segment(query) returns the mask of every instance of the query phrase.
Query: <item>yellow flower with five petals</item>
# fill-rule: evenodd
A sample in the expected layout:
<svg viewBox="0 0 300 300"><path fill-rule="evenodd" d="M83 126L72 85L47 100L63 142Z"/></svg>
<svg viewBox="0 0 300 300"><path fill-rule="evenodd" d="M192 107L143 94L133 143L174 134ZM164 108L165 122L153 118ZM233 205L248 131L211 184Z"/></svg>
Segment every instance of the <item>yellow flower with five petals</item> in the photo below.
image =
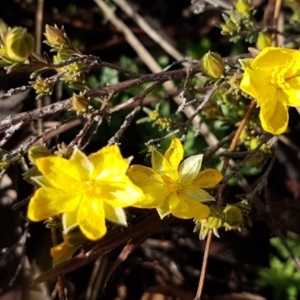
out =
<svg viewBox="0 0 300 300"><path fill-rule="evenodd" d="M40 221L53 216L62 214L64 233L66 233L78 226L84 235L91 240L96 240L104 236L106 231L105 219L123 225L127 225L125 212L122 208L134 205L137 202L141 201L144 197L142 190L132 183L126 174L131 159L122 157L118 146L112 145L101 149L97 152L87 156L76 146L69 160L56 156L52 156L36 159L36 166L43 175L31 178L40 185L30 200L28 211L28 216L31 221Z"/></svg>
<svg viewBox="0 0 300 300"><path fill-rule="evenodd" d="M246 66L240 86L240 89L254 98L260 108L260 118L262 126L264 130L276 135L280 134L286 131L288 123L288 106L300 106L300 51L296 50L276 47L266 47Z"/></svg>
<svg viewBox="0 0 300 300"><path fill-rule="evenodd" d="M144 191L146 198L144 201L133 206L144 208L156 208L162 219L167 214L172 214L177 217L185 219L191 218L204 219L209 215L210 211L209 207L201 202L213 201L214 199L209 193L203 190L203 188L212 188L221 181L223 176L219 171L212 169L208 169L200 172L203 156L202 154L192 156L186 159L182 162L184 151L182 144L178 138L174 138L164 155L160 154L155 148L152 153L152 168L139 165L132 165L129 169L127 174L132 181Z"/></svg>

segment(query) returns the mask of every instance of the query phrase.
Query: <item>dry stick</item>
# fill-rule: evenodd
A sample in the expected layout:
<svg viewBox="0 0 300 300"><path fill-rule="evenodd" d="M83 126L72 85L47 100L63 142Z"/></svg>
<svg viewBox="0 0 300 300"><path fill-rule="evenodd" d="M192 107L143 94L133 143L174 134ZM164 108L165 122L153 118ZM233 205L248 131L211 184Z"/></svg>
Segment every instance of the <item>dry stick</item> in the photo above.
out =
<svg viewBox="0 0 300 300"><path fill-rule="evenodd" d="M42 35L43 15L44 0L39 0L37 1L36 20L35 34L36 40L36 51L39 55L41 53ZM38 134L41 134L43 131L43 120L41 119L39 119L37 123L38 129ZM37 99L36 104L36 108L42 108L42 101L41 99ZM43 143L43 139L41 139L40 142L41 146Z"/></svg>
<svg viewBox="0 0 300 300"><path fill-rule="evenodd" d="M205 0L204 2L205 2L213 6L214 7L218 7L218 6L225 9L230 10L232 7L232 5L223 0ZM203 1L196 1L198 2L202 2Z"/></svg>
<svg viewBox="0 0 300 300"><path fill-rule="evenodd" d="M136 107L126 116L124 121L123 123L118 130L114 135L108 142L108 145L118 143L120 138L124 132L130 125L137 114L140 110L143 105L143 101L147 94L151 93L153 91L157 88L162 85L163 81L158 81L146 89L140 94L134 97L134 101L138 101L138 103Z"/></svg>
<svg viewBox="0 0 300 300"><path fill-rule="evenodd" d="M105 14L108 19L123 33L125 37L128 42L136 52L140 58L148 67L153 72L160 72L161 68L150 54L140 42L134 35L128 27L122 21L118 19L114 13L106 3L102 0L94 0L100 8ZM193 116L192 123L197 129L206 141L208 145L214 145L218 143L218 140L213 133L212 134L205 122L201 122L201 118L199 115L195 115L195 109L191 106L187 106L183 111L187 118ZM171 92L175 90L175 85L171 82L166 82L164 85L168 92ZM180 106L184 100L179 97L173 97L176 104ZM225 151L221 147L216 153L218 154ZM189 73L192 75L191 68Z"/></svg>
<svg viewBox="0 0 300 300"><path fill-rule="evenodd" d="M203 290L206 271L208 261L208 257L213 235L212 231L211 230L208 234L203 259L200 277L197 291L196 295L195 300L200 300L201 298L202 292ZM240 135L245 126L248 122L252 113L252 112L256 105L256 102L253 100L250 105L236 132L233 138L230 146L228 152L233 152L237 146L239 138ZM224 175L229 165L229 160L231 159L226 158L224 161L221 173ZM221 195L221 191L217 194ZM222 189L223 190L222 186L221 185L220 190ZM219 198L217 202L220 202Z"/></svg>
<svg viewBox="0 0 300 300"><path fill-rule="evenodd" d="M58 277L57 275L57 288L59 299L60 300L64 300L66 299L65 296L64 288L63 275L59 275ZM57 234L57 229L55 228L51 228L51 232L52 242L53 246L55 246L59 244Z"/></svg>
<svg viewBox="0 0 300 300"><path fill-rule="evenodd" d="M126 0L114 0L115 3L129 16L139 25L142 30L160 46L171 56L177 60L180 60L185 56L178 51L163 38L159 35L157 31L150 26L142 16L138 14L130 4L131 3L124 1Z"/></svg>
<svg viewBox="0 0 300 300"><path fill-rule="evenodd" d="M276 0L275 9L274 8L273 22L274 34L273 32L272 37L273 43L272 41L273 46L278 46L277 34L278 24L279 17L282 4L282 0Z"/></svg>
<svg viewBox="0 0 300 300"><path fill-rule="evenodd" d="M201 297L204 285L205 278L208 260L209 256L209 252L212 240L212 237L213 235L211 231L208 234L203 257L201 271L199 279L198 287L195 298L194 300L201 300Z"/></svg>
<svg viewBox="0 0 300 300"><path fill-rule="evenodd" d="M148 83L158 81L165 81L175 79L181 79L186 77L187 69L180 69L178 70L170 71L151 74L142 75L138 78L132 79L126 81L120 82L114 85L102 87L103 88L95 88L88 91L87 90L86 97L97 98L108 95L112 93L118 93L136 86L139 86ZM71 98L69 98L53 104L37 109L30 111L8 116L4 119L0 121L0 132L12 126L25 121L31 122L38 119L53 115L60 112L70 109L71 106L70 101ZM108 110L110 114L125 108L127 104L120 104ZM200 72L200 65L195 65L189 69L190 75L194 75ZM197 120L193 125L198 125ZM218 142L218 141L215 137L215 141Z"/></svg>
<svg viewBox="0 0 300 300"><path fill-rule="evenodd" d="M233 152L237 146L239 139L240 136L245 126L248 122L253 110L256 106L256 101L252 100L252 101L248 109L239 126L233 138L230 146L228 150L228 152ZM226 158L224 161L221 172L224 176L229 164L229 158ZM218 195L222 194L222 189L221 191Z"/></svg>

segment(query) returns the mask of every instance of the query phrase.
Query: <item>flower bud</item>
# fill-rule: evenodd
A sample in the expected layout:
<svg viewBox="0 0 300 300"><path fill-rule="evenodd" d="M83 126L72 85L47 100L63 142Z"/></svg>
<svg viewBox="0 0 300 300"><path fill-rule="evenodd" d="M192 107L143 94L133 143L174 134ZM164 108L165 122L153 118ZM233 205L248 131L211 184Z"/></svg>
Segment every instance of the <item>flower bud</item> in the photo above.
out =
<svg viewBox="0 0 300 300"><path fill-rule="evenodd" d="M232 89L236 90L239 89L240 83L242 79L243 75L238 73L233 74L229 79L228 82Z"/></svg>
<svg viewBox="0 0 300 300"><path fill-rule="evenodd" d="M63 28L61 29L59 29L55 24L55 27L47 25L46 24L45 35L47 40L46 41L47 44L53 47L56 47L61 48L64 46L68 46L68 44L65 32Z"/></svg>
<svg viewBox="0 0 300 300"><path fill-rule="evenodd" d="M1 49L0 54L3 59L13 63L21 63L27 60L34 50L34 37L29 34L25 28L17 27L8 30L3 39L3 44Z"/></svg>
<svg viewBox="0 0 300 300"><path fill-rule="evenodd" d="M202 67L204 72L208 77L216 79L220 78L224 71L224 63L221 56L217 53L208 51L203 57L202 56L201 63Z"/></svg>
<svg viewBox="0 0 300 300"><path fill-rule="evenodd" d="M258 137L255 137L251 138L249 145L250 150L254 150L255 149L259 146L260 142L260 139Z"/></svg>
<svg viewBox="0 0 300 300"><path fill-rule="evenodd" d="M218 233L218 229L222 226L223 222L224 215L222 209L216 205L212 205L211 207L210 205L210 212L209 216L205 219L199 220L196 221L196 225L195 230L200 230L199 234L199 238L200 240L204 240L209 232L212 231L215 236L219 237Z"/></svg>
<svg viewBox="0 0 300 300"><path fill-rule="evenodd" d="M235 8L238 13L242 16L247 17L250 15L251 9L250 5L249 0L237 0L236 5L235 3Z"/></svg>
<svg viewBox="0 0 300 300"><path fill-rule="evenodd" d="M37 96L37 99L42 97L45 95L51 95L53 90L53 87L55 83L55 81L49 81L51 80L37 78L35 81L31 81L29 82L32 86L36 92Z"/></svg>
<svg viewBox="0 0 300 300"><path fill-rule="evenodd" d="M32 146L28 151L28 159L29 159L31 163L35 164L36 160L37 159L43 157L47 157L51 155L52 154L50 150L47 147L43 146Z"/></svg>
<svg viewBox="0 0 300 300"><path fill-rule="evenodd" d="M224 226L226 230L230 230L239 228L243 226L244 222L243 214L241 210L241 209L236 206L232 205L228 205L223 211L225 216L225 219Z"/></svg>
<svg viewBox="0 0 300 300"><path fill-rule="evenodd" d="M264 167L265 161L268 157L266 154L261 151L257 151L248 159L245 165L245 167L249 167L262 168L263 165Z"/></svg>
<svg viewBox="0 0 300 300"><path fill-rule="evenodd" d="M69 147L64 143L60 144L57 145L58 150L54 152L55 155L61 157L68 159L70 158L73 152L74 148Z"/></svg>
<svg viewBox="0 0 300 300"><path fill-rule="evenodd" d="M0 160L0 170L2 170L7 169L10 165L10 163L9 162L4 160Z"/></svg>
<svg viewBox="0 0 300 300"><path fill-rule="evenodd" d="M225 23L220 23L219 26L222 29L221 34L226 35L233 35L240 30L239 26L234 22L231 20L229 20Z"/></svg>
<svg viewBox="0 0 300 300"><path fill-rule="evenodd" d="M78 95L74 93L73 92L73 97L71 98L71 102L72 108L76 111L80 113L86 111L87 107L88 109L89 102L85 95L81 93Z"/></svg>
<svg viewBox="0 0 300 300"><path fill-rule="evenodd" d="M257 41L256 43L256 47L260 50L261 50L272 45L272 37L270 33L261 31L262 32L259 32Z"/></svg>

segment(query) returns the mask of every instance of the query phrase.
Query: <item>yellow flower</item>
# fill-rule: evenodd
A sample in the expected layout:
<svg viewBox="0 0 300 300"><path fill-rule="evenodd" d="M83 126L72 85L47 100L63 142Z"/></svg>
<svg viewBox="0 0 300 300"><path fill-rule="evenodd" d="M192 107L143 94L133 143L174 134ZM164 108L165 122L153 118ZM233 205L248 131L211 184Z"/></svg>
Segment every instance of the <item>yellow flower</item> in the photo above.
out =
<svg viewBox="0 0 300 300"><path fill-rule="evenodd" d="M163 156L157 150L153 150L152 155L152 168L139 165L134 165L130 167L127 174L132 181L144 191L146 198L142 203L136 204L133 206L145 208L157 208L158 212L162 218L171 213L177 217L186 219L191 218L203 219L209 215L210 211L209 207L201 203L215 200L210 194L203 190L203 188L209 188L213 187L223 179L221 173L213 169L208 169L204 171L200 172L203 155L201 154L192 156L186 159L180 164L184 153L183 147L179 139L175 138Z"/></svg>
<svg viewBox="0 0 300 300"><path fill-rule="evenodd" d="M105 218L110 221L123 225L127 225L126 216L122 208L134 205L137 201L141 201L144 197L142 190L133 184L126 174L131 158L127 159L123 158L118 147L114 144L113 146L105 147L97 152L87 156L76 147L70 159L54 156L40 158L36 160L36 166L43 176L31 178L41 186L34 194L29 203L28 214L29 219L33 221L40 221L49 217L62 214L64 232L65 234L78 225L84 235L91 240L96 240L105 235L106 231Z"/></svg>
<svg viewBox="0 0 300 300"><path fill-rule="evenodd" d="M2 46L0 50L0 56L5 60L9 62L16 63L22 63L27 60L34 50L35 42L33 36L30 35L25 28L19 27L12 27L14 28L8 29L7 33L3 37L3 42Z"/></svg>
<svg viewBox="0 0 300 300"><path fill-rule="evenodd" d="M266 47L252 61L249 67L246 67L240 86L241 90L255 98L260 109L260 119L264 130L274 134L280 134L286 131L288 123L288 106L300 106L300 51L291 49L272 47Z"/></svg>

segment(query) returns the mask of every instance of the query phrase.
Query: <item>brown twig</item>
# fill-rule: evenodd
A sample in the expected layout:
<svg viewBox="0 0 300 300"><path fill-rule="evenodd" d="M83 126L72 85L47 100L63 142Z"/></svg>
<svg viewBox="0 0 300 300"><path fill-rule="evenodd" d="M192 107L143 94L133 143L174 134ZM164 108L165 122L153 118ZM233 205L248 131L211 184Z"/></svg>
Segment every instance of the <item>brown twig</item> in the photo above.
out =
<svg viewBox="0 0 300 300"><path fill-rule="evenodd" d="M202 292L203 290L206 271L207 266L208 262L208 257L213 235L212 231L211 230L208 234L202 264L201 273L200 275L198 287L196 295L195 300L200 300L201 298ZM256 105L256 101L253 100L250 104L247 111L244 116L233 138L230 146L228 152L233 152L237 146L240 135L245 126L248 122L252 113L252 112ZM224 175L229 165L229 158L225 158L224 163L223 161L222 174ZM218 192L218 196L217 199L220 205L220 197L224 188L224 185L221 185Z"/></svg>
<svg viewBox="0 0 300 300"><path fill-rule="evenodd" d="M274 32L272 36L273 46L278 46L277 32L278 28L278 22L281 9L282 4L282 0L276 0L274 12L273 17L273 27L275 32Z"/></svg>
<svg viewBox="0 0 300 300"><path fill-rule="evenodd" d="M57 276L57 289L59 300L64 300L66 299L65 296L64 286L63 277L64 276L61 275ZM57 233L57 229L55 228L51 228L51 231L52 245L55 246L59 244L58 239Z"/></svg>
<svg viewBox="0 0 300 300"><path fill-rule="evenodd" d="M36 20L35 32L36 42L36 51L39 55L41 53L42 39L42 32L43 18L43 14L44 0L39 0L37 1ZM38 119L37 124L38 129L38 133L41 134L43 131L43 123L42 119ZM38 98L36 104L36 108L40 109L41 107L42 109L42 99ZM41 145L43 144L43 140L41 137L40 143Z"/></svg>

